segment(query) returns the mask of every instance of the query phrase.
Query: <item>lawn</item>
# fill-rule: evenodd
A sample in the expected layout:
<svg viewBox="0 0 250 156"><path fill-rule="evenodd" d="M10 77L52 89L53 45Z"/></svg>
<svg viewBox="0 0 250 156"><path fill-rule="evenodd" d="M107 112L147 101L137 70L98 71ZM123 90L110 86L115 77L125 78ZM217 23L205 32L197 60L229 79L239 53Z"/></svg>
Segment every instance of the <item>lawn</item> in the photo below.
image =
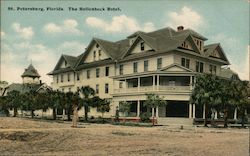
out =
<svg viewBox="0 0 250 156"><path fill-rule="evenodd" d="M67 122L59 123L60 122L44 121L9 117L0 117L0 155L85 155L94 155L98 156L105 155L120 155L124 156L129 155L153 155L176 156L212 156L249 156L249 129L226 129L184 127L183 130L176 126L144 127L123 126L106 124L94 124L80 123L79 128L71 128L71 123Z"/></svg>

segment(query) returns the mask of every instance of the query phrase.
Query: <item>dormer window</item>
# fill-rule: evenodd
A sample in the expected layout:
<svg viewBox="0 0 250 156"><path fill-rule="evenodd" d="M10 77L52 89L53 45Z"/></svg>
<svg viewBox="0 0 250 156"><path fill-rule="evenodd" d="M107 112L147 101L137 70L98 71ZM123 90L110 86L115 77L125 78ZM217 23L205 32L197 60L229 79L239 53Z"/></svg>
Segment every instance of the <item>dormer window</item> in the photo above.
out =
<svg viewBox="0 0 250 156"><path fill-rule="evenodd" d="M144 42L141 42L141 51L144 51L145 47L145 46Z"/></svg>
<svg viewBox="0 0 250 156"><path fill-rule="evenodd" d="M96 57L96 51L94 51L93 54L93 58L95 61Z"/></svg>
<svg viewBox="0 0 250 156"><path fill-rule="evenodd" d="M100 60L101 54L101 50L98 51L99 58Z"/></svg>

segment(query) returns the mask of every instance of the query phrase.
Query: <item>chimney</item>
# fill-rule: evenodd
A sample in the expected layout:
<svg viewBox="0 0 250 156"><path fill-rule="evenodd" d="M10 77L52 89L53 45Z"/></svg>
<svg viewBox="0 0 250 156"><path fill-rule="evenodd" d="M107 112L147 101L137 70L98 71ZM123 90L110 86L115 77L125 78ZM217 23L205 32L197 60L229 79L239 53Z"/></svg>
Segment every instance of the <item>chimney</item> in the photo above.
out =
<svg viewBox="0 0 250 156"><path fill-rule="evenodd" d="M178 32L182 31L183 29L184 31L184 27L182 26L178 26L177 29Z"/></svg>

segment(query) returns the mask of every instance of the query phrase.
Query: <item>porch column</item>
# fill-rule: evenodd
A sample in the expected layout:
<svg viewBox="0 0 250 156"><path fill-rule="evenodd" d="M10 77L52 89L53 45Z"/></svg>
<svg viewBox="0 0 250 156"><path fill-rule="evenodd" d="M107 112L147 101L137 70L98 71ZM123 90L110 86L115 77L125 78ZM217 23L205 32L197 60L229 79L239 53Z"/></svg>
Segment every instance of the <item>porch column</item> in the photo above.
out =
<svg viewBox="0 0 250 156"><path fill-rule="evenodd" d="M190 76L190 90L192 90L192 76Z"/></svg>
<svg viewBox="0 0 250 156"><path fill-rule="evenodd" d="M156 107L156 118L160 117L159 116L159 107Z"/></svg>
<svg viewBox="0 0 250 156"><path fill-rule="evenodd" d="M138 100L137 103L137 117L141 116L140 115L140 100Z"/></svg>
<svg viewBox="0 0 250 156"><path fill-rule="evenodd" d="M152 108L152 118L154 115L154 108Z"/></svg>
<svg viewBox="0 0 250 156"><path fill-rule="evenodd" d="M125 78L125 90L124 88L126 94L127 91L127 82Z"/></svg>
<svg viewBox="0 0 250 156"><path fill-rule="evenodd" d="M205 119L205 103L203 106L203 119Z"/></svg>
<svg viewBox="0 0 250 156"><path fill-rule="evenodd" d="M155 75L153 75L153 92L155 89Z"/></svg>
<svg viewBox="0 0 250 156"><path fill-rule="evenodd" d="M140 77L138 77L138 84L137 89L138 87L138 92L140 92Z"/></svg>
<svg viewBox="0 0 250 156"><path fill-rule="evenodd" d="M218 113L216 109L215 111L215 115L214 119L218 119Z"/></svg>
<svg viewBox="0 0 250 156"><path fill-rule="evenodd" d="M234 113L234 120L237 120L237 108L235 108Z"/></svg>
<svg viewBox="0 0 250 156"><path fill-rule="evenodd" d="M192 118L192 104L190 102L189 107L189 118Z"/></svg>
<svg viewBox="0 0 250 156"><path fill-rule="evenodd" d="M65 118L65 109L63 109L63 121Z"/></svg>
<svg viewBox="0 0 250 156"><path fill-rule="evenodd" d="M193 113L193 116L191 117L195 118L195 104L193 104L193 111L192 109Z"/></svg>
<svg viewBox="0 0 250 156"><path fill-rule="evenodd" d="M157 92L159 89L159 75L157 75Z"/></svg>

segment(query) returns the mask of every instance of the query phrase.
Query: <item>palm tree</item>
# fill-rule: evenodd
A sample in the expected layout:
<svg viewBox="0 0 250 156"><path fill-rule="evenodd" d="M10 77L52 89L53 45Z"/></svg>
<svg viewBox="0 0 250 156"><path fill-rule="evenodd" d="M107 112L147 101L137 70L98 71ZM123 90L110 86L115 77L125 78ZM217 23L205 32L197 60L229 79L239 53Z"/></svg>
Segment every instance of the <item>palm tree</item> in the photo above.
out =
<svg viewBox="0 0 250 156"><path fill-rule="evenodd" d="M145 102L144 101L144 106L148 107L146 108L151 108L152 110L153 122L153 126L155 125L154 118L155 117L154 110L158 107L162 106L166 106L167 105L167 101L166 101L160 97L158 96L160 95L152 94L146 94L147 98Z"/></svg>
<svg viewBox="0 0 250 156"><path fill-rule="evenodd" d="M221 91L221 85L219 80L216 76L212 75L204 74L205 75L201 75L197 76L195 86L192 92L192 94L190 98L190 102L195 104L198 105L204 105L205 111L205 113L204 126L208 127L207 126L208 112L209 107L214 107L218 106L221 102L220 96L222 92Z"/></svg>
<svg viewBox="0 0 250 156"><path fill-rule="evenodd" d="M85 115L85 121L88 121L88 112L89 106L90 106L92 102L91 97L92 97L96 94L95 93L94 89L89 86L83 86L85 87L81 87L79 90L80 94L81 92L83 96L83 101L82 101L83 103Z"/></svg>

